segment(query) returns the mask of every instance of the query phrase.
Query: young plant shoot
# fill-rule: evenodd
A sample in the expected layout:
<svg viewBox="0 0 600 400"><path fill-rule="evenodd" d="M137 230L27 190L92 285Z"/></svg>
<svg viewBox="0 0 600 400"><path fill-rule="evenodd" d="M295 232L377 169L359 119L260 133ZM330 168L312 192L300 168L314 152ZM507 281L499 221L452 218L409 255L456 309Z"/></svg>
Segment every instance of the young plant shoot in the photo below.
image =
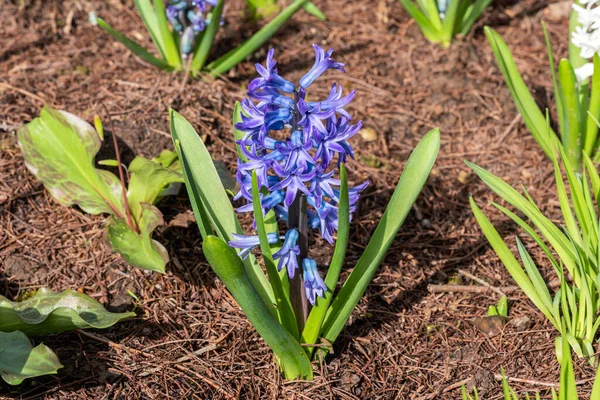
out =
<svg viewBox="0 0 600 400"><path fill-rule="evenodd" d="M203 249L207 259L259 333L273 350L287 378L312 379L310 361L315 354L326 354L348 320L421 190L434 163L439 147L439 132L436 128L423 138L410 157L390 202L370 242L338 293L334 296L344 261L350 230L350 222L361 192L367 186L365 182L349 189L344 162L355 155L349 140L361 128L361 122L354 123L347 107L355 96L354 90L344 96L341 85L333 84L327 98L320 101L309 101L307 93L322 74L331 69L344 72L344 64L332 60L333 49L326 51L313 44L316 55L314 66L295 84L278 75L273 50L269 51L265 66L257 64L258 77L248 85L248 99L235 106L234 117L239 156L237 178L240 188L234 199L243 199L245 203L237 212L253 212L256 235L244 235L225 191L216 189L218 178L203 143L188 122L172 111L171 131L184 167L186 183L204 240ZM314 230L324 242L334 245L328 269L318 265L310 254ZM251 252L260 247L266 275Z"/></svg>
<svg viewBox="0 0 600 400"><path fill-rule="evenodd" d="M552 135L547 136L546 110L540 110L527 88L508 47L499 34L487 26L485 32L514 101L525 123L544 152L551 158L555 143L563 148L571 164L576 171L581 171L584 153L596 162L600 161L598 133L599 129L600 105L600 9L598 0L581 1L584 7L577 2L573 5L570 28L569 58L560 60L556 71L553 54L548 33L544 27L551 73L554 89L560 137L552 130Z"/></svg>
<svg viewBox="0 0 600 400"><path fill-rule="evenodd" d="M98 163L119 169L119 177L108 171L94 167L96 155L104 138L103 128L99 118L95 120L96 129L77 116L45 106L41 111L40 116L18 130L17 136L27 168L39 179L54 198L64 206L76 205L89 214L111 214L106 227L106 237L114 251L118 252L127 262L136 267L163 273L169 259L167 251L159 242L152 240L151 235L155 228L163 224L162 213L154 205L164 197L178 192L183 180L176 153L166 150L151 161L138 155L130 164L126 171L121 163L116 138L113 132L113 139L117 160L103 160Z"/></svg>
<svg viewBox="0 0 600 400"><path fill-rule="evenodd" d="M548 319L562 335L557 340L557 351L560 361L561 341L567 341L578 356L589 358L591 362L596 351L594 347L600 322L600 287L597 280L600 272L600 223L597 208L600 192L600 178L590 158L584 154L584 175L576 174L564 150L560 150L568 187L564 181L558 157L553 159L559 201L564 220L559 226L545 217L527 192L523 195L502 180L478 166L466 162L488 186L506 202L513 206L529 220L524 219L512 211L498 204L492 204L514 221L543 252L561 284L553 299L542 276L525 246L517 236L516 241L522 264L519 263L494 227L472 198L470 199L473 212L484 234L515 281L534 304ZM567 278L572 276L572 282Z"/></svg>
<svg viewBox="0 0 600 400"><path fill-rule="evenodd" d="M218 29L223 23L222 16L226 0L167 0L165 5L162 0L133 0L151 38L160 54L160 58L155 56L141 45L116 30L100 18L96 19L97 24L136 55L146 62L166 71L189 70L192 76L197 76L202 72L209 72L213 77L225 73L258 49L286 23L296 11L303 7L308 7L309 12L316 14L315 7L307 0L295 0L271 21L240 46L227 52L215 60L207 64L209 55L213 47Z"/></svg>
<svg viewBox="0 0 600 400"><path fill-rule="evenodd" d="M474 24L484 11L488 7L492 0L416 0L416 4L411 0L400 0L400 2L417 24L426 38L431 42L435 44L439 44L445 47L449 47L454 37L459 34L463 36L467 35Z"/></svg>
<svg viewBox="0 0 600 400"><path fill-rule="evenodd" d="M58 293L42 288L25 300L20 302L13 302L0 295L0 375L9 385L20 385L24 379L56 373L62 366L56 354L49 348L43 344L33 347L28 337L57 333L71 330L92 328L97 329L107 328L124 319L135 316L135 313L110 313L101 304L84 294L69 290Z"/></svg>

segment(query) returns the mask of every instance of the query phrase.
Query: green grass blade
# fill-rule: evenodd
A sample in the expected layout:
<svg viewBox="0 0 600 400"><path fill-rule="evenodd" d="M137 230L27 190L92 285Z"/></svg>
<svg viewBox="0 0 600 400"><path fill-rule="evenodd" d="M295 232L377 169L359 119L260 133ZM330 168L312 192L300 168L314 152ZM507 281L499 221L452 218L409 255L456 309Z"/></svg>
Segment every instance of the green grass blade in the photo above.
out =
<svg viewBox="0 0 600 400"><path fill-rule="evenodd" d="M287 378L292 379L299 377L305 379L312 379L312 368L309 360L304 350L289 332L281 326L265 305L246 273L241 260L233 249L222 240L214 236L208 236L203 243L203 251L209 263L243 310L249 321L277 356Z"/></svg>
<svg viewBox="0 0 600 400"><path fill-rule="evenodd" d="M561 132L562 136L562 143L568 158L571 163L575 168L579 169L581 158L581 147L583 144L580 119L581 114L580 110L577 87L577 82L573 68L568 60L564 59L559 62L559 84L561 91L561 97L563 101L563 106L565 129Z"/></svg>
<svg viewBox="0 0 600 400"><path fill-rule="evenodd" d="M467 11L462 18L459 32L463 35L467 35L471 29L473 25L477 20L483 13L487 7L491 4L492 0L478 0L469 7Z"/></svg>
<svg viewBox="0 0 600 400"><path fill-rule="evenodd" d="M209 64L206 69L210 72L212 76L217 76L226 72L245 59L250 54L257 50L261 46L283 26L308 0L296 0L278 15L243 44L232 52L231 52Z"/></svg>
<svg viewBox="0 0 600 400"><path fill-rule="evenodd" d="M412 153L407 163L392 197L368 245L338 294L334 299L327 314L323 327L322 336L332 344L343 328L366 289L388 249L422 189L432 168L438 153L440 144L440 136L439 129L434 129L423 138Z"/></svg>
<svg viewBox="0 0 600 400"><path fill-rule="evenodd" d="M499 34L489 27L485 27L485 32L494 53L500 69L504 77L513 99L527 126L542 149L551 158L552 146L552 142L556 140L555 133L548 138L546 118L537 105L526 86L518 70L512 54L504 41Z"/></svg>
<svg viewBox="0 0 600 400"><path fill-rule="evenodd" d="M163 60L157 58L136 42L130 39L120 32L116 30L100 18L97 19L98 25L114 38L126 47L142 60L163 70L172 71L173 67Z"/></svg>
<svg viewBox="0 0 600 400"><path fill-rule="evenodd" d="M442 45L449 46L452 40L455 31L455 27L457 22L458 12L462 1L458 1L450 1L447 8L444 20L443 20L441 32Z"/></svg>
<svg viewBox="0 0 600 400"><path fill-rule="evenodd" d="M341 164L340 169L340 180L341 182L338 218L339 224L335 248L325 281L328 290L323 298L317 297L316 303L310 313L302 333L301 342L308 344L315 344L320 334L323 322L335 291L344 262L348 243L350 228L350 221L349 200L347 176L345 165ZM307 347L307 351L310 357L314 351L315 347Z"/></svg>
<svg viewBox="0 0 600 400"><path fill-rule="evenodd" d="M265 227L256 171L252 171L252 195L254 216L262 254L269 279L275 298L280 322L295 338L299 338L299 332L294 312L289 299L285 294L283 288L281 278L272 257L271 248L267 236L267 232Z"/></svg>
<svg viewBox="0 0 600 400"><path fill-rule="evenodd" d="M232 233L244 234L225 190L222 184L210 154L195 130L187 120L174 110L170 110L170 128L179 158L184 164L184 175L187 188L197 220L205 218L197 211L204 210L216 232L223 239L230 242ZM265 275L254 257L251 255L243 261L251 281L254 286L272 312L276 311L274 306L275 300L271 287Z"/></svg>
<svg viewBox="0 0 600 400"><path fill-rule="evenodd" d="M542 21L542 25L545 38L548 55L549 62L553 84L555 96L555 100L559 122L559 127L561 132L565 132L565 117L563 109L563 101L559 84L556 74L554 59L552 48L549 35L545 25ZM549 126L549 114L547 109L546 114L547 126Z"/></svg>
<svg viewBox="0 0 600 400"><path fill-rule="evenodd" d="M224 5L224 0L219 0L216 7L212 11L211 20L203 35L199 45L194 55L191 66L191 72L194 77L199 74L204 67L207 59L212 48L216 34L219 28Z"/></svg>
<svg viewBox="0 0 600 400"><path fill-rule="evenodd" d="M569 347L568 341L563 339L562 342L562 357L560 379L559 400L573 400L578 398L575 380L575 376L571 356L571 350Z"/></svg>

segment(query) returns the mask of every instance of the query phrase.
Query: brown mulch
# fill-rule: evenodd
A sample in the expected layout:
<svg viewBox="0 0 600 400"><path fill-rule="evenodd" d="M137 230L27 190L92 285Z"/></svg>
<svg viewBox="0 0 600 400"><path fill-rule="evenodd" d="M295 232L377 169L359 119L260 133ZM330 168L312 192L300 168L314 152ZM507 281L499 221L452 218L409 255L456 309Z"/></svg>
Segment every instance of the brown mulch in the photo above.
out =
<svg viewBox="0 0 600 400"><path fill-rule="evenodd" d="M545 107L554 102L540 20L546 20L558 55L566 56L567 20L556 17L557 4L542 0L496 1L468 37L446 50L428 44L396 0L316 0L329 19L323 23L300 11L271 41L283 75L297 80L312 64L311 42L336 49L335 58L347 64L347 74L332 73L312 94L326 95L328 79L358 91L349 111L378 134L372 143L355 137L356 160L348 163L352 182L371 181L355 217L346 267L353 267L383 211L410 151L430 128L442 128L442 150L430 179L346 329L342 333L325 365L315 365L315 382L284 382L271 354L203 258L200 236L194 224L185 229L168 222L190 210L184 193L161 204L167 223L154 235L168 249L171 259L166 275L144 273L126 265L104 242L102 226L106 218L59 206L25 168L15 138L15 129L36 116L44 102L90 119L105 106L127 162L137 153L149 157L172 145L168 132L168 108L177 109L197 128L214 156L234 171L236 162L230 117L234 103L244 97L244 87L254 75L253 64L264 60L266 46L222 79L191 81L184 85L180 74L163 73L141 62L86 20L92 10L126 33L151 45L130 0L2 1L0 15L0 294L12 298L40 286L81 289L112 310L135 309L137 318L89 335L75 332L36 338L55 349L65 367L55 376L31 379L16 388L0 383L0 392L10 398L143 399L293 398L298 399L459 399L461 382L477 386L485 399L500 399L500 385L494 377L503 367L508 377L533 381L513 383L518 392L548 389L543 383L557 383L559 367L554 356L555 331L519 290L512 294L511 317L528 316L532 321L523 331L508 325L492 338L473 325L499 297L496 293L429 293L427 285L455 282L460 268L498 287L515 284L487 244L471 214L467 196L472 193L505 236L515 236L517 229L485 204L494 197L463 163L464 158L483 166L515 185L523 184L548 215L559 218L551 166L520 120L481 28L487 23L499 31L508 43L538 102ZM229 1L225 25L217 54L247 38L257 27L243 21L243 0ZM589 393L593 369L582 360L575 361L582 394ZM532 249L534 256L552 279L539 251ZM328 252L316 255L326 263ZM110 145L102 153L110 158ZM477 284L464 278L462 284ZM126 292L136 293L136 302Z"/></svg>

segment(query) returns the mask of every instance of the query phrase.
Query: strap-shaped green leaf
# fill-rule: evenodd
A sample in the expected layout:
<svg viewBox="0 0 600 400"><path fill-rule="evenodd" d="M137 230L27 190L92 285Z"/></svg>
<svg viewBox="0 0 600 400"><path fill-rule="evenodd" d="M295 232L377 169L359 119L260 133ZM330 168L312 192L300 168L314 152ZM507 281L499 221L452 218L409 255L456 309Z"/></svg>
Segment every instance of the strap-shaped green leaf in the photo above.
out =
<svg viewBox="0 0 600 400"><path fill-rule="evenodd" d="M459 25L459 32L463 35L467 35L471 29L473 25L477 20L483 13L487 7L491 4L492 0L477 0L472 4L470 5L466 12L462 16L462 21Z"/></svg>
<svg viewBox="0 0 600 400"><path fill-rule="evenodd" d="M269 311L247 275L241 260L234 250L222 240L214 236L209 236L204 239L203 246L203 251L209 263L235 299L244 312L250 322L273 351L279 360L285 375L289 379L299 378L312 379L312 369L308 358L304 350L297 341L287 330L283 328Z"/></svg>
<svg viewBox="0 0 600 400"><path fill-rule="evenodd" d="M305 12L312 15L318 19L322 21L326 21L326 15L312 2L309 1L304 4L303 8Z"/></svg>
<svg viewBox="0 0 600 400"><path fill-rule="evenodd" d="M563 102L562 109L565 114L564 123L565 123L564 130L561 132L562 136L562 143L567 156L573 167L579 169L581 160L581 153L583 142L581 127L579 103L576 77L573 68L567 59L562 59L559 64L558 74L561 93L561 97Z"/></svg>
<svg viewBox="0 0 600 400"><path fill-rule="evenodd" d="M591 86L591 94L588 112L586 116L587 120L586 126L585 143L584 147L586 152L590 157L594 156L598 149L598 135L599 127L598 120L600 117L600 56L597 52L593 57L594 71Z"/></svg>
<svg viewBox="0 0 600 400"><path fill-rule="evenodd" d="M272 257L271 248L267 236L267 231L265 226L257 176L256 171L252 171L252 197L254 217L264 263L276 301L279 320L284 328L290 332L295 338L299 338L299 333L295 315L289 298L284 291L282 283L282 278L288 280L286 275L280 276Z"/></svg>
<svg viewBox="0 0 600 400"><path fill-rule="evenodd" d="M40 112L40 116L18 130L17 136L27 167L43 184L56 200L64 206L76 205L89 214L111 213L124 219L125 215L121 183L115 175L107 171L95 169L94 159L101 146L101 140L95 129L85 121L70 113L57 111L45 105Z"/></svg>
<svg viewBox="0 0 600 400"><path fill-rule="evenodd" d="M202 71L214 42L215 37L220 25L222 12L224 7L224 0L219 0L216 7L211 11L211 20L208 26L204 32L199 45L194 55L191 66L192 75L195 76Z"/></svg>
<svg viewBox="0 0 600 400"><path fill-rule="evenodd" d="M432 168L438 153L440 144L440 134L439 129L433 129L419 143L408 160L392 197L370 241L356 265L344 284L338 295L334 299L327 314L323 325L322 336L332 344L341 331L366 289L388 249L422 189Z"/></svg>
<svg viewBox="0 0 600 400"><path fill-rule="evenodd" d="M316 344L328 309L334 294L344 262L348 243L350 228L349 196L348 189L347 175L345 166L341 163L340 168L340 198L338 208L338 228L336 244L324 283L328 288L323 298L317 296L316 302L311 310L302 334L301 342L307 344ZM306 347L309 356L313 354L315 347Z"/></svg>
<svg viewBox="0 0 600 400"><path fill-rule="evenodd" d="M415 21L421 30L423 34L430 42L435 43L439 43L441 39L441 29L437 29L434 25L422 11L410 0L399 0L400 2L406 10Z"/></svg>
<svg viewBox="0 0 600 400"><path fill-rule="evenodd" d="M186 186L194 212L204 238L214 229L219 237L227 241L232 239L232 233L244 234L225 190L222 185L210 154L195 130L187 120L174 110L170 110L170 129L179 158L182 163ZM255 256L249 255L244 262L249 277L256 289L272 312L277 313L274 305L275 299L269 283L264 273L256 261Z"/></svg>
<svg viewBox="0 0 600 400"><path fill-rule="evenodd" d="M34 336L61 332L76 329L94 328L98 329L107 328L124 319L135 316L135 313L110 313L101 304L84 294L69 290L57 293L47 289L40 289L30 298L21 302L13 302L0 295L0 331L7 332L21 331L28 336Z"/></svg>
<svg viewBox="0 0 600 400"><path fill-rule="evenodd" d="M167 59L166 55L165 46L163 43L159 24L157 14L152 4L152 0L134 0L134 3L152 40L164 59Z"/></svg>
<svg viewBox="0 0 600 400"><path fill-rule="evenodd" d="M108 33L116 40L120 42L142 60L163 70L168 71L172 71L174 68L167 63L167 62L156 57L149 52L143 47L133 40L116 30L102 19L98 18L98 25Z"/></svg>
<svg viewBox="0 0 600 400"><path fill-rule="evenodd" d="M526 86L513 58L512 54L504 41L499 34L489 27L485 27L485 32L498 64L515 103L527 126L542 149L551 158L553 149L552 142L557 141L555 133L551 130L552 134L550 137L547 133L548 129L545 116L538 107Z"/></svg>
<svg viewBox="0 0 600 400"><path fill-rule="evenodd" d="M26 379L45 375L54 374L63 366L59 361L55 353L45 345L41 344L34 348L26 335L20 331L10 332L11 333L0 332L0 375L5 381L11 385L19 385Z"/></svg>
<svg viewBox="0 0 600 400"><path fill-rule="evenodd" d="M156 27L160 42L164 52L164 57L168 63L170 65L176 69L180 69L182 64L181 56L177 44L174 39L166 17L165 7L163 1L164 0L153 0L154 8L154 13L156 20ZM142 2L147 0L138 0Z"/></svg>
<svg viewBox="0 0 600 400"><path fill-rule="evenodd" d="M208 65L206 69L210 72L212 76L217 76L228 71L248 56L259 48L285 24L308 0L296 0L271 21L257 32L243 44L233 51L226 54Z"/></svg>

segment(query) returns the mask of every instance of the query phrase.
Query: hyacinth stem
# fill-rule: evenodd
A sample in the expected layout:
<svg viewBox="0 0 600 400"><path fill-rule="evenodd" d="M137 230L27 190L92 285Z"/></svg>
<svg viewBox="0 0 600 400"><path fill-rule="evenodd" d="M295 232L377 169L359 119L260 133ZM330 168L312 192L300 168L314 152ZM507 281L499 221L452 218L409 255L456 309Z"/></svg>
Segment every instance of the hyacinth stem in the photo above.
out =
<svg viewBox="0 0 600 400"><path fill-rule="evenodd" d="M300 253L298 260L299 267L294 276L290 281L290 301L298 324L299 332L303 331L308 315L308 302L304 286L302 268L302 260L308 256L308 234L306 204L306 197L299 192L293 202L288 211L288 228L297 230L299 234L299 241ZM300 114L298 110L299 94L296 90L294 96L294 110L291 131L294 132L298 129L298 123L300 119Z"/></svg>
<svg viewBox="0 0 600 400"><path fill-rule="evenodd" d="M289 209L288 228L297 230L299 234L299 241L300 253L298 261L299 265L302 266L302 260L308 256L308 234L306 204L306 198L303 194L298 194ZM308 303L303 280L302 267L299 267L294 276L290 281L290 302L295 315L299 330L299 333L303 331L308 315Z"/></svg>

